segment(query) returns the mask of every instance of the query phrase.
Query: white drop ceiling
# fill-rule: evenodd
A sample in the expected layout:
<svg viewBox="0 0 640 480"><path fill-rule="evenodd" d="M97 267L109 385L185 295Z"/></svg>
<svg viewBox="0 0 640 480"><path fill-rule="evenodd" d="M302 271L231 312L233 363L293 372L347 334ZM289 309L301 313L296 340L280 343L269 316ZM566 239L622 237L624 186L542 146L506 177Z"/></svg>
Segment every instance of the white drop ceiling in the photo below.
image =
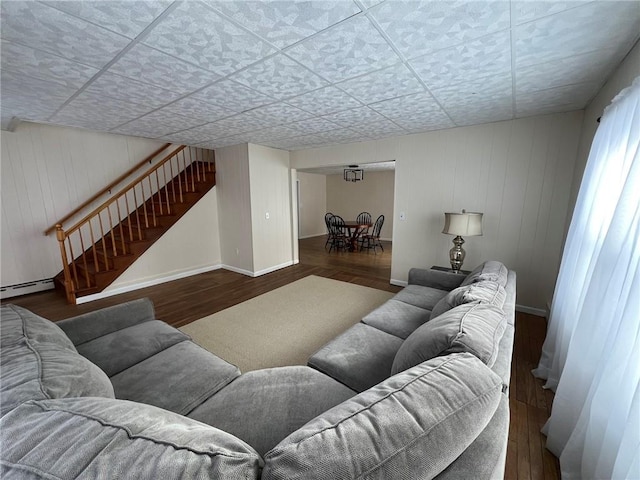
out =
<svg viewBox="0 0 640 480"><path fill-rule="evenodd" d="M290 150L331 145L584 108L636 42L640 34L640 1L484 1L347 0L205 1L6 1L1 1L1 121L5 130L13 119L77 127L213 148L248 142Z"/></svg>

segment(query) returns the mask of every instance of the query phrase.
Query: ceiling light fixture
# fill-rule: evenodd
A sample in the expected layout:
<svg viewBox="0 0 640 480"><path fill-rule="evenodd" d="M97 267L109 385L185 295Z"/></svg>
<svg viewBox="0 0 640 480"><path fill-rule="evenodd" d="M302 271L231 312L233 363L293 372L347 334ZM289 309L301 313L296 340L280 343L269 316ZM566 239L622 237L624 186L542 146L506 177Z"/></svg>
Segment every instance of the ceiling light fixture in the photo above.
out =
<svg viewBox="0 0 640 480"><path fill-rule="evenodd" d="M363 170L358 168L358 165L350 165L344 169L344 181L356 182L364 179L364 175Z"/></svg>

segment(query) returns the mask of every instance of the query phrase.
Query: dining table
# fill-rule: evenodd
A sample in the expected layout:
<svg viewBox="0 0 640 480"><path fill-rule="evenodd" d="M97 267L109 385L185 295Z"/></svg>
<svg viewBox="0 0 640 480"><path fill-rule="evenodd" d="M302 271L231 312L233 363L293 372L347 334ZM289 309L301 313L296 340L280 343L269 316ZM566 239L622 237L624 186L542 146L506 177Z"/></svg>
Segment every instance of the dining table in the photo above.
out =
<svg viewBox="0 0 640 480"><path fill-rule="evenodd" d="M365 231L369 228L371 228L373 224L369 223L364 223L357 221L344 221L344 227L348 232L347 236L349 241L349 251L355 251L357 247L357 241L359 236Z"/></svg>

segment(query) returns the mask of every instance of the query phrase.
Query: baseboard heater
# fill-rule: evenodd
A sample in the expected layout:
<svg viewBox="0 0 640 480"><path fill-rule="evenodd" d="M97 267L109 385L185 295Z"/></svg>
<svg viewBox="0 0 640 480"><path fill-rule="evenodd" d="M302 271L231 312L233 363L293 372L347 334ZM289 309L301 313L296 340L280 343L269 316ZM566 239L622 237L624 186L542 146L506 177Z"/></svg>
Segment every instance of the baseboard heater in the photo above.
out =
<svg viewBox="0 0 640 480"><path fill-rule="evenodd" d="M2 287L0 287L0 299L4 299L43 291L53 289L55 288L53 278L49 279L45 279Z"/></svg>

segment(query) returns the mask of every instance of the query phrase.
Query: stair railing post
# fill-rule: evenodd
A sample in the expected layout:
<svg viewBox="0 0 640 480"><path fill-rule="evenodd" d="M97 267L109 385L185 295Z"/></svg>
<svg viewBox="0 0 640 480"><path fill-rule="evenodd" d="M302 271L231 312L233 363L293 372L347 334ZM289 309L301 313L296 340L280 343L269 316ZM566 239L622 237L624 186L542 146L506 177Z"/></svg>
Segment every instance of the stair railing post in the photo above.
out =
<svg viewBox="0 0 640 480"><path fill-rule="evenodd" d="M56 224L55 226L57 239L59 243L63 267L64 281L64 286L68 303L72 304L76 304L76 300L73 282L70 271L65 244L66 236L61 224Z"/></svg>

